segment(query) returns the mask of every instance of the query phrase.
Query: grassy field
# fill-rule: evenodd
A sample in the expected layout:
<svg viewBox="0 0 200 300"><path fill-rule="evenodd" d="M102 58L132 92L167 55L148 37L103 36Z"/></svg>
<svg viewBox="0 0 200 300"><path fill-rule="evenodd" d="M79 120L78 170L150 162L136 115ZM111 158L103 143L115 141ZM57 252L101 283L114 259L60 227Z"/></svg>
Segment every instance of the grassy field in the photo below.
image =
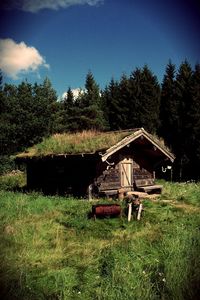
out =
<svg viewBox="0 0 200 300"><path fill-rule="evenodd" d="M119 300L123 299L140 300L162 299L167 300L198 299L200 276L200 184L176 184L164 183L164 193L157 201L143 200L145 209L141 221L132 220L129 224L125 215L121 218L111 219L87 219L93 203L84 200L56 197L45 197L40 194L34 193L26 194L5 190L6 185L5 180L3 186L1 178L0 205L0 259L1 263L0 272L0 291L2 299L38 300L43 299L80 299ZM12 183L16 186L16 181L9 178Z"/></svg>

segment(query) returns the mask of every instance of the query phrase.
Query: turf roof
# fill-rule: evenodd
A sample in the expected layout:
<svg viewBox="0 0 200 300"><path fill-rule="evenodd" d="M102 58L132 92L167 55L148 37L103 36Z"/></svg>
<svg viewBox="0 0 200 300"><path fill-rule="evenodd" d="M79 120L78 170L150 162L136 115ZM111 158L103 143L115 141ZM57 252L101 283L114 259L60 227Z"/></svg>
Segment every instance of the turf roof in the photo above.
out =
<svg viewBox="0 0 200 300"><path fill-rule="evenodd" d="M59 155L82 154L87 154L109 149L111 147L120 141L125 137L130 135L139 129L133 129L133 130L110 132L85 131L77 133L73 133L55 134L45 139L40 143L33 146L33 147L29 148L24 152L17 155L18 158L33 157L40 157L50 155Z"/></svg>

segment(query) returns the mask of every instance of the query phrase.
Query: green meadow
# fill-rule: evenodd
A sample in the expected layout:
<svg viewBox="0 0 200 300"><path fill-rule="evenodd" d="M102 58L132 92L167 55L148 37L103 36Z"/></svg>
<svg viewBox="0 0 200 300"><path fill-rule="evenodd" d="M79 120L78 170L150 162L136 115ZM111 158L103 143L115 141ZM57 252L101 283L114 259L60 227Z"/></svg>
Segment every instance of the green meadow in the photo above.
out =
<svg viewBox="0 0 200 300"><path fill-rule="evenodd" d="M38 193L24 193L15 190L17 186L23 186L23 174L12 174L0 178L0 275L0 287L1 299L39 300L46 299L116 300L143 300L160 299L167 300L198 299L200 289L200 184L190 183L186 184L170 183L163 182L164 186L163 194L155 200L143 199L144 211L140 221L132 220L127 223L127 217L124 213L121 218L109 218L93 220L87 217L94 203L105 203L107 200L91 201L56 196L48 197ZM125 203L121 203L124 210Z"/></svg>

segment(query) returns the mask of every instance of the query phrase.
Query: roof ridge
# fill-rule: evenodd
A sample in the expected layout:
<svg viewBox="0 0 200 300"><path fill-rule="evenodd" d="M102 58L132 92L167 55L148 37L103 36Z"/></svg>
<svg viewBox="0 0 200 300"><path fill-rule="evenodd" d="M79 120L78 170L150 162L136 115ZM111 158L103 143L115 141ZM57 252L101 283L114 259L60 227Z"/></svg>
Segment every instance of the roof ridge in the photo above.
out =
<svg viewBox="0 0 200 300"><path fill-rule="evenodd" d="M166 146L161 144L160 141L151 134L147 132L144 128L140 128L132 134L123 138L123 139L112 146L108 149L106 151L102 156L102 161L106 161L110 155L111 156L114 153L122 148L127 144L128 144L130 139L130 143L131 142L139 137L143 135L152 143L164 153L173 161L175 158L173 154L166 148Z"/></svg>
<svg viewBox="0 0 200 300"><path fill-rule="evenodd" d="M129 129L117 130L109 131L105 131L105 133L118 133L129 132L133 132L137 131L141 129L145 129L142 127L138 127L140 128L133 128Z"/></svg>

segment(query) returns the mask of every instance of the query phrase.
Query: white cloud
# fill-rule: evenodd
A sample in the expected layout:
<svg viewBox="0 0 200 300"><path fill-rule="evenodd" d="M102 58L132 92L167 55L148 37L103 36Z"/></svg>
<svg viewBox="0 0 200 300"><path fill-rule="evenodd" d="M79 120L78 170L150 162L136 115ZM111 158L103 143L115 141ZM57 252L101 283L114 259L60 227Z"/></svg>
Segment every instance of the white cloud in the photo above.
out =
<svg viewBox="0 0 200 300"><path fill-rule="evenodd" d="M46 64L45 60L40 54L36 48L27 46L24 42L17 43L11 39L0 39L0 69L9 77L14 78L12 79L17 79L19 74L22 72L37 72L39 68L39 67L43 66L44 67L49 68L49 64Z"/></svg>
<svg viewBox="0 0 200 300"><path fill-rule="evenodd" d="M76 89L72 89L72 91L75 101L77 99L79 95L84 93L84 90L80 88L74 88ZM64 92L62 96L62 99L64 99L67 94L67 92Z"/></svg>
<svg viewBox="0 0 200 300"><path fill-rule="evenodd" d="M7 9L19 9L25 11L34 13L46 8L47 9L53 9L55 10L61 8L66 8L73 5L81 5L86 4L92 6L98 5L103 3L104 0L9 0L5 1L2 1L2 8Z"/></svg>

